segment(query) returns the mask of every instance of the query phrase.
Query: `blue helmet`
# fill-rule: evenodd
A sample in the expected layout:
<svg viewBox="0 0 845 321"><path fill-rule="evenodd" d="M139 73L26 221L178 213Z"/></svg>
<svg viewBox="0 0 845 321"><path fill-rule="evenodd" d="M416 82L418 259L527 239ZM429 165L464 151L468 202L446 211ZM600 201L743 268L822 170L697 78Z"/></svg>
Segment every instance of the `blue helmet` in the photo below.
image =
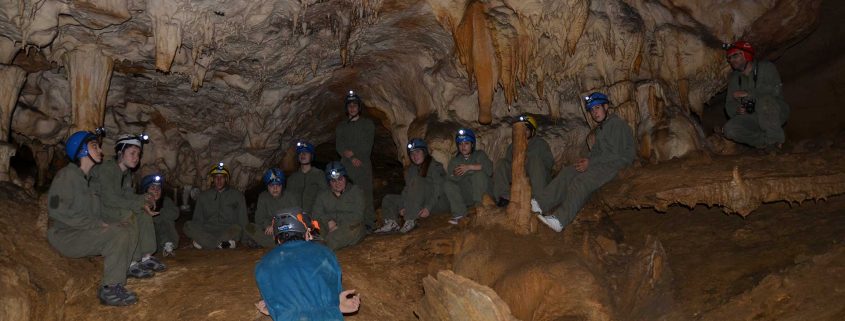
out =
<svg viewBox="0 0 845 321"><path fill-rule="evenodd" d="M302 140L301 140L296 143L296 151L297 155L298 155L303 152L307 152L311 154L313 158L315 153L315 149L314 145L306 141Z"/></svg>
<svg viewBox="0 0 845 321"><path fill-rule="evenodd" d="M150 186L155 185L162 186L164 183L164 176L159 173L155 173L143 177L141 181L141 191L146 192Z"/></svg>
<svg viewBox="0 0 845 321"><path fill-rule="evenodd" d="M413 150L423 149L426 154L428 154L428 147L424 140L420 138L414 138L409 141L409 142L406 147L407 147L407 151L409 155Z"/></svg>
<svg viewBox="0 0 845 321"><path fill-rule="evenodd" d="M459 144L463 142L471 142L474 148L476 141L476 137L474 133L471 129L465 128L460 128L456 133L455 140L456 144Z"/></svg>
<svg viewBox="0 0 845 321"><path fill-rule="evenodd" d="M80 159L89 155L87 143L98 138L97 134L87 131L77 131L68 138L65 144L65 150L67 155L72 162L74 162Z"/></svg>
<svg viewBox="0 0 845 321"><path fill-rule="evenodd" d="M274 185L284 185L286 179L284 174L282 170L274 167L267 170L265 172L262 179L265 186Z"/></svg>
<svg viewBox="0 0 845 321"><path fill-rule="evenodd" d="M588 96L584 97L585 101L585 110L590 111L594 108L592 107L598 106L604 104L610 104L609 98L605 94L598 92L593 92Z"/></svg>
<svg viewBox="0 0 845 321"><path fill-rule="evenodd" d="M329 181L337 179L343 176L347 176L347 172L345 168L340 161L333 161L328 163L325 169L326 178L328 182Z"/></svg>

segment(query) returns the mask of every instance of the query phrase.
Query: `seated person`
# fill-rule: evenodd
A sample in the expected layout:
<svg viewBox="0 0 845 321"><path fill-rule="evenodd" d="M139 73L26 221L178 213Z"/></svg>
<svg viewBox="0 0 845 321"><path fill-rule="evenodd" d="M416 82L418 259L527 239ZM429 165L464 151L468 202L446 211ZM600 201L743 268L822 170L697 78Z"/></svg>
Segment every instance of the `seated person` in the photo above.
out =
<svg viewBox="0 0 845 321"><path fill-rule="evenodd" d="M248 223L247 211L243 194L239 191L228 187L229 171L221 161L208 173L213 180L213 187L201 193L197 199L192 219L184 224L184 233L193 240L193 246L198 249L211 249L216 248L227 249L236 247L236 241L241 239L243 230Z"/></svg>
<svg viewBox="0 0 845 321"><path fill-rule="evenodd" d="M310 232L306 224L299 218L303 216L290 213L283 213L274 218L275 240L279 245L262 257L255 269L255 277L262 299L255 305L261 312L272 317L275 321L300 320L322 321L327 320L343 320L343 313L352 313L358 310L360 305L360 297L352 290L342 291L340 266L335 255L325 246L312 242Z"/></svg>
<svg viewBox="0 0 845 321"><path fill-rule="evenodd" d="M624 120L615 114L610 114L610 102L607 96L601 93L595 92L587 97L585 107L594 121L598 123L595 129L595 142L588 157L578 160L574 167L565 167L541 192L535 192L536 198L531 200L532 210L537 213L553 213L547 216L539 215L541 222L558 232L574 220L578 212L587 201L593 192L614 178L620 170L628 166L633 162L635 155L635 147L631 128ZM558 211L550 211L559 205Z"/></svg>
<svg viewBox="0 0 845 321"><path fill-rule="evenodd" d="M458 151L455 156L449 162L447 170L447 178L444 184L444 193L448 200L452 215L449 224L457 224L467 215L467 207L474 206L481 204L483 195L490 193L490 177L493 171L492 163L485 152L475 148L476 140L475 134L469 129L459 129L455 138Z"/></svg>
<svg viewBox="0 0 845 321"><path fill-rule="evenodd" d="M531 115L522 115L517 120L525 123L527 128L528 141L526 153L525 170L528 177L532 190L532 195L534 195L546 185L551 174L551 171L555 161L548 143L542 138L535 135L538 128L536 120ZM497 204L500 208L508 205L510 196L510 187L512 175L512 170L513 144L511 143L508 147L504 156L497 162L493 176L494 180L494 196L497 197Z"/></svg>
<svg viewBox="0 0 845 321"><path fill-rule="evenodd" d="M411 163L405 173L405 186L402 191L401 195L390 194L385 196L382 203L382 214L385 218L383 226L374 232L379 233L386 233L398 230L402 233L406 233L415 228L417 218L427 218L432 212L440 212L448 209L448 203L443 193L443 185L445 178L445 172L442 165L430 156L426 142L419 138L414 138L407 144L407 150ZM404 216L404 223L400 229L398 223L399 216Z"/></svg>
<svg viewBox="0 0 845 321"><path fill-rule="evenodd" d="M262 247L267 248L273 248L275 245L272 221L273 215L282 209L293 207L299 207L298 200L289 194L284 192L285 177L283 171L278 168L270 168L263 174L263 182L267 189L261 193L258 198L254 217L255 223L250 223L246 225L245 232L246 236Z"/></svg>
<svg viewBox="0 0 845 321"><path fill-rule="evenodd" d="M330 189L321 191L317 197L314 206L313 216L322 228L321 235L330 249L335 250L356 244L362 240L367 233L363 223L364 217L365 203L363 190L349 181L345 167L338 161L333 161L326 166L326 179L329 183Z"/></svg>
<svg viewBox="0 0 845 321"><path fill-rule="evenodd" d="M101 162L103 157L98 137L93 132L79 131L70 136L65 144L65 151L70 161L68 165L57 172L48 192L48 213L50 221L47 237L48 241L61 255L72 258L78 258L92 256L104 256L103 278L97 294L101 304L113 306L124 306L137 303L137 295L125 288L128 267L132 261L132 255L137 243L137 233L133 233L133 227L126 223L106 223L101 218L101 202L95 190L89 186L88 178L92 168Z"/></svg>
<svg viewBox="0 0 845 321"><path fill-rule="evenodd" d="M176 228L175 222L179 216L179 211L174 202L168 197L163 196L162 189L164 182L164 176L159 173L155 173L142 178L141 185L141 192L151 194L155 202L155 210L160 214L153 217L155 229L156 242L158 250L164 256L175 256L175 250L179 243L179 235Z"/></svg>
<svg viewBox="0 0 845 321"><path fill-rule="evenodd" d="M316 196L323 190L327 190L324 171L311 165L314 159L315 151L314 147L311 143L304 141L299 141L296 145L296 152L299 165L298 170L291 174L288 179L287 188L287 193L293 194L297 197L299 206L307 213L311 213Z"/></svg>
<svg viewBox="0 0 845 321"><path fill-rule="evenodd" d="M754 49L750 43L743 41L739 41L726 46L726 58L732 69L728 82L725 110L730 119L724 126L724 135L731 140L754 147L770 151L780 150L785 140L785 134L782 127L787 120L790 111L782 93L782 83L776 67L772 62L754 60Z"/></svg>

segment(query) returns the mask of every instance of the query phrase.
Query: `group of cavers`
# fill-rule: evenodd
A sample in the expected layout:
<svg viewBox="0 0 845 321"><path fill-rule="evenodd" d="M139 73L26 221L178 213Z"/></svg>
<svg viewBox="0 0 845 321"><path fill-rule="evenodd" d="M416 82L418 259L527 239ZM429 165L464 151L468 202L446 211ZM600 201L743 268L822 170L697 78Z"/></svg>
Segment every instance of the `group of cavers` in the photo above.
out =
<svg viewBox="0 0 845 321"><path fill-rule="evenodd" d="M195 249L226 249L245 245L271 249L256 266L256 280L263 299L255 306L275 320L299 319L304 316L309 320L334 320L357 310L361 300L354 291L342 291L340 268L332 251L359 243L369 233L408 233L433 213L451 213L450 224L458 224L487 194L501 207L508 205L512 164L512 144L495 166L486 153L476 147L476 136L470 128L459 128L454 135L457 151L446 167L432 158L425 140L413 137L405 147L411 163L404 173L405 186L400 194L386 195L382 202L382 224L377 229L373 200L371 153L375 127L372 120L360 114L365 109L359 96L351 92L343 99L347 118L336 128L336 150L341 160L328 162L324 171L312 165L316 151L312 144L301 140L295 145L299 168L288 177L278 168L267 169L262 178L266 189L258 197L253 223L249 222L244 194L228 186L229 170L221 161L209 171L212 187L198 195L191 220L184 222L183 230ZM173 255L180 242L175 223L179 215L176 205L162 194L163 174L144 175L137 192L131 173L138 166L147 137L143 135L120 135L115 142L115 159L104 160L100 145L102 132L79 131L68 137L64 150L72 163L57 172L49 191L48 206L51 223L48 233L49 243L65 257L104 256L104 277L97 294L101 304L119 306L135 304L138 296L124 287L127 277L147 278L167 269L153 254ZM552 176L554 160L549 144L537 135L538 123L531 114L516 118L526 126L527 144L525 169L532 191L531 208L539 221L558 233L573 221L592 193L611 180L635 159L635 141L630 125L612 112L610 98L598 91L584 97L584 107L596 124L589 154ZM725 126L725 137L762 149L780 148L784 139L780 126L785 122L779 76L771 63L753 61L753 48L746 42L740 41L725 47L732 69L726 113L732 118Z"/></svg>

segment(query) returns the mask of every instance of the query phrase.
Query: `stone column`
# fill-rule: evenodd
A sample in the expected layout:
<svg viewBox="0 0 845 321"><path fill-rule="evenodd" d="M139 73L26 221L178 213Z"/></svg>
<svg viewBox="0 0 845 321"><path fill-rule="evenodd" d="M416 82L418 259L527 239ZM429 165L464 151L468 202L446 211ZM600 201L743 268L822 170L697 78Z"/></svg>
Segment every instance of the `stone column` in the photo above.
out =
<svg viewBox="0 0 845 321"><path fill-rule="evenodd" d="M9 181L9 162L11 157L15 155L17 148L8 142L9 138L12 114L17 101L20 90L25 80L26 72L22 69L16 66L4 65L0 64L0 181Z"/></svg>
<svg viewBox="0 0 845 321"><path fill-rule="evenodd" d="M63 58L71 91L72 125L69 134L81 130L92 130L103 125L104 115L105 104L113 67L113 59L107 56L94 45L83 45L65 54Z"/></svg>
<svg viewBox="0 0 845 321"><path fill-rule="evenodd" d="M517 122L513 124L512 138L513 144L513 154L510 202L506 210L507 216L515 233L523 235L536 232L537 228L537 224L536 220L532 220L532 215L530 205L530 201L532 192L525 168L527 144L527 129L524 122Z"/></svg>

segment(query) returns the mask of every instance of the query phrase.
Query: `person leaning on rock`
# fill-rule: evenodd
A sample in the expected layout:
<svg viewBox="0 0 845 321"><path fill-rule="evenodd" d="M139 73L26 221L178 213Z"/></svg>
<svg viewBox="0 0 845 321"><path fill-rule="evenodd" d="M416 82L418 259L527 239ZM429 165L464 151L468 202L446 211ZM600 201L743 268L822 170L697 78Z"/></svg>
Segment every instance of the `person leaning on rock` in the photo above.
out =
<svg viewBox="0 0 845 321"><path fill-rule="evenodd" d="M246 224L245 232L246 236L262 247L267 248L275 247L273 227L272 223L273 215L286 208L299 207L297 199L284 191L285 187L285 177L283 171L278 168L271 168L264 172L262 179L266 189L258 197L254 219L255 223Z"/></svg>
<svg viewBox="0 0 845 321"><path fill-rule="evenodd" d="M331 250L324 246L310 241L312 237L303 214L284 212L274 216L274 227L275 239L278 246L263 256L255 268L255 278L262 299L255 304L259 311L277 321L296 320L323 321L343 320L343 314L356 312L360 306L360 299L355 290L342 291L341 270L336 257Z"/></svg>
<svg viewBox="0 0 845 321"><path fill-rule="evenodd" d="M155 210L160 214L153 217L155 229L155 235L158 251L164 256L175 256L175 250L178 246L180 237L177 231L175 222L179 216L179 211L175 204L170 198L163 195L162 190L165 179L163 175L159 173L155 173L143 177L141 183L141 192L150 194L155 202Z"/></svg>
<svg viewBox="0 0 845 321"><path fill-rule="evenodd" d="M525 170L534 195L546 185L551 175L551 171L554 164L554 158L548 143L542 138L537 136L538 125L534 117L527 115L520 115L518 121L526 123L528 139L525 164ZM502 207L507 206L509 202L510 194L512 171L513 144L511 143L508 147L503 158L499 159L496 165L493 176L494 180L494 196L497 197L497 206Z"/></svg>
<svg viewBox="0 0 845 321"><path fill-rule="evenodd" d="M193 246L198 249L209 249L218 248L227 249L236 247L236 242L240 240L248 221L244 195L239 191L228 187L229 171L221 161L210 170L209 175L213 180L213 184L211 188L201 193L197 199L192 219L184 224L184 233L193 240Z"/></svg>
<svg viewBox="0 0 845 321"><path fill-rule="evenodd" d="M723 127L724 136L733 141L769 151L779 150L785 141L785 134L782 127L785 123L789 115L790 109L783 96L781 79L774 64L767 61L760 61L754 58L755 51L751 44L745 41L738 41L732 44L725 44L726 58L732 69L728 81L728 87L726 99L725 110L730 119Z"/></svg>
<svg viewBox="0 0 845 321"><path fill-rule="evenodd" d="M444 183L444 193L449 202L452 217L449 221L450 224L457 224L466 216L468 207L481 204L483 195L490 193L490 177L493 172L492 162L484 151L476 149L476 137L473 131L467 128L461 128L456 132L455 141L458 151L448 164L446 181Z"/></svg>
<svg viewBox="0 0 845 321"><path fill-rule="evenodd" d="M103 278L96 294L103 305L124 306L137 303L137 295L125 288L127 273L137 241L137 234L128 222L106 223L101 216L102 207L100 198L94 189L89 186L89 175L92 169L101 162L103 157L98 137L93 132L79 131L70 136L65 143L65 151L71 163L60 170L56 175L48 191L48 213L50 221L47 237L49 243L63 256L74 258L93 256L104 256Z"/></svg>
<svg viewBox="0 0 845 321"><path fill-rule="evenodd" d="M585 98L585 107L594 121L598 123L595 129L595 142L588 157L580 159L572 167L566 167L544 188L534 193L535 197L531 201L532 211L539 214L540 221L558 233L575 219L578 212L585 204L593 192L614 178L620 170L628 166L633 162L635 155L635 148L632 130L624 120L615 114L610 114L610 102L607 96L601 93L595 92ZM550 215L543 216L543 212L548 212L558 206L560 207Z"/></svg>
<svg viewBox="0 0 845 321"><path fill-rule="evenodd" d="M364 223L368 230L374 226L375 220L375 213L373 203L373 173L372 164L370 159L374 141L375 127L372 120L362 115L364 106L360 97L351 90L344 101L347 120L341 122L336 129L336 151L341 157L341 162L347 170L352 182L363 190L366 204L364 215Z"/></svg>
<svg viewBox="0 0 845 321"><path fill-rule="evenodd" d="M145 134L137 135L124 134L118 137L114 145L115 155L113 160L106 160L98 166L92 169L90 183L93 189L99 193L103 208L103 219L108 223L128 222L137 230L138 240L133 256L133 260L127 272L129 276L140 278L146 278L154 276L155 272L160 272L166 269L165 265L152 255L157 251L154 217L160 214L153 210L155 202L151 194L147 193L140 195L135 192L132 176L132 171L138 167L143 150L144 143L148 142L148 138Z"/></svg>
<svg viewBox="0 0 845 321"><path fill-rule="evenodd" d="M302 208L306 213L311 213L317 195L322 191L327 189L324 172L312 164L315 156L315 150L313 144L303 140L296 142L296 151L299 168L287 179L286 193L291 194L298 200L298 206Z"/></svg>
<svg viewBox="0 0 845 321"><path fill-rule="evenodd" d="M327 163L325 179L329 182L330 189L321 191L317 197L312 215L319 223L321 230L321 235L327 246L333 250L339 249L356 244L362 240L366 234L366 230L364 226L364 216L365 204L364 193L360 188L349 181L345 167L338 161Z"/></svg>

